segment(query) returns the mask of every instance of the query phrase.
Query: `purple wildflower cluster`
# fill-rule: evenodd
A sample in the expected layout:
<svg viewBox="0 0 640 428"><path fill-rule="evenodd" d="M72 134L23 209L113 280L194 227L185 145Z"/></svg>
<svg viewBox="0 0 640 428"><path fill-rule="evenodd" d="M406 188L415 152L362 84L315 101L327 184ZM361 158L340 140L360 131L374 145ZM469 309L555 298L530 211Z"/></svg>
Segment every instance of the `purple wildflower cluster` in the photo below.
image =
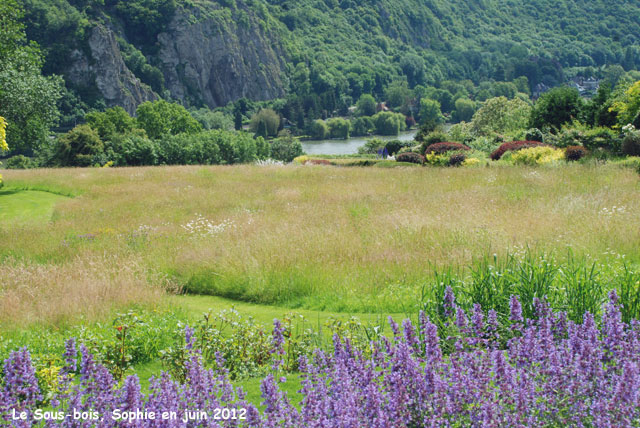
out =
<svg viewBox="0 0 640 428"><path fill-rule="evenodd" d="M454 296L447 295L448 310L458 331L452 352L445 354L437 326L422 312L416 326L406 319L400 327L392 321L393 338L371 343L373 352L364 353L336 335L332 352L317 350L311 358L301 357L302 401L296 408L271 375L262 382L263 411L248 403L242 390L233 388L225 371L204 369L199 351L191 350L186 369L186 380L181 384L166 374L152 380L150 395L143 396L137 377L131 376L119 387L106 369L94 361L82 345L78 379L73 380L65 373L73 371L75 343L68 342L63 392L56 403L56 409L74 409L106 415L115 409L152 412L200 410L212 415L219 408L243 410L244 419L175 421L140 420L124 423L105 418L101 421L48 421L47 427L214 427L291 428L350 427L390 428L413 427L636 427L640 425L640 322L634 320L629 324L623 322L615 293L611 293L600 324L587 312L581 324L574 323L563 313L554 313L544 301L535 301L536 319L522 319L521 306L516 298L511 299L511 329L499 329L495 312L485 313L477 304L468 314L455 304ZM22 350L13 353L4 365L4 383L0 397L0 408L4 416L11 407L32 412L39 400L39 391L28 351ZM274 323L273 352L278 355L282 353L282 326ZM33 426L27 422L10 422L16 427ZM509 334L509 340L500 340L501 331Z"/></svg>

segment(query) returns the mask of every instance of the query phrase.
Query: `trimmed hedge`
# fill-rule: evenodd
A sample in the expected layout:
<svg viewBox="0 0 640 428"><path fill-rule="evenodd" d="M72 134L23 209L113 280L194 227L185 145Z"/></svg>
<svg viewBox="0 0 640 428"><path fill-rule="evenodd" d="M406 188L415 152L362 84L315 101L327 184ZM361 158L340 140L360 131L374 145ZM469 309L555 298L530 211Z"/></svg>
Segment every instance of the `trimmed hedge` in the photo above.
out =
<svg viewBox="0 0 640 428"><path fill-rule="evenodd" d="M401 153L396 156L396 161L399 162L403 162L419 164L423 164L425 160L425 158L421 155L416 153L410 152L404 152L406 153Z"/></svg>
<svg viewBox="0 0 640 428"><path fill-rule="evenodd" d="M570 146L565 149L565 158L569 161L577 161L581 159L586 156L587 152L587 151L584 147L576 145L572 146Z"/></svg>
<svg viewBox="0 0 640 428"><path fill-rule="evenodd" d="M460 166L466 159L466 155L462 153L454 153L449 159L449 165L452 166Z"/></svg>
<svg viewBox="0 0 640 428"><path fill-rule="evenodd" d="M427 154L432 153L441 154L446 153L451 151L470 150L470 148L463 144L455 142L441 142L435 143L430 145L426 147L425 152Z"/></svg>
<svg viewBox="0 0 640 428"><path fill-rule="evenodd" d="M504 143L489 156L493 160L499 160L506 152L511 151L516 151L528 148L544 146L548 146L549 145L540 142L534 141L513 141Z"/></svg>

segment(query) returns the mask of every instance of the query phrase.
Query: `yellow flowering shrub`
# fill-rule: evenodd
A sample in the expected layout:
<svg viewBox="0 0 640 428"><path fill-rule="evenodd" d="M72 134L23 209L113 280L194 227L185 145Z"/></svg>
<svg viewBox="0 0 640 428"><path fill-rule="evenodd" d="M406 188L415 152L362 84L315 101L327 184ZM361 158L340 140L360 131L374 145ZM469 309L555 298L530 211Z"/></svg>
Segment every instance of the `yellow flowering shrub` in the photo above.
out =
<svg viewBox="0 0 640 428"><path fill-rule="evenodd" d="M479 159L475 158L467 158L462 162L462 166L464 166L466 167L479 165L481 162Z"/></svg>
<svg viewBox="0 0 640 428"><path fill-rule="evenodd" d="M448 166L449 162L449 155L445 153L446 154L437 154L434 152L432 152L427 154L425 152L425 163L435 166Z"/></svg>
<svg viewBox="0 0 640 428"><path fill-rule="evenodd" d="M0 115L0 152L9 150L8 146L6 142L6 125L7 127L6 120L2 117Z"/></svg>
<svg viewBox="0 0 640 428"><path fill-rule="evenodd" d="M4 151L8 151L9 150L8 146L6 142L6 120L2 117L0 115L0 153ZM1 173L0 175L0 187L4 186L3 185L3 181Z"/></svg>
<svg viewBox="0 0 640 428"><path fill-rule="evenodd" d="M295 158L294 158L292 162L295 164L300 164L300 165L304 164L309 160L309 156L305 155L303 155Z"/></svg>
<svg viewBox="0 0 640 428"><path fill-rule="evenodd" d="M539 146L520 150L512 154L511 159L514 164L527 165L533 166L553 163L564 159L564 152L563 150L548 146Z"/></svg>

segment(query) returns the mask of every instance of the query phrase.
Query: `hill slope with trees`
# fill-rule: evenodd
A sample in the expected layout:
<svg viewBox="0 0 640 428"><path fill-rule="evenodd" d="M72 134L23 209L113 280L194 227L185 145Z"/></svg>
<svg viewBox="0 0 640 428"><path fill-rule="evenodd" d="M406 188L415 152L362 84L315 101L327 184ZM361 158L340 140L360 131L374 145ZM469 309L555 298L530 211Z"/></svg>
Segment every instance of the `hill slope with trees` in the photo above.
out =
<svg viewBox="0 0 640 428"><path fill-rule="evenodd" d="M290 93L302 96L306 107L333 110L356 100L364 93L371 93L379 99L391 82L406 77L409 87L434 85L443 80L508 81L526 75L531 90L541 83L551 87L564 81L563 69L617 64L628 70L640 67L640 3L624 0L502 1L386 0L195 0L24 0L26 35L40 44L45 55L44 73L66 76L68 115L73 113L72 109L122 105L131 113L139 103L158 97L179 99L184 105L218 107L243 97L256 100L278 98ZM103 43L90 43L102 33ZM110 73L111 81L100 81L100 77Z"/></svg>

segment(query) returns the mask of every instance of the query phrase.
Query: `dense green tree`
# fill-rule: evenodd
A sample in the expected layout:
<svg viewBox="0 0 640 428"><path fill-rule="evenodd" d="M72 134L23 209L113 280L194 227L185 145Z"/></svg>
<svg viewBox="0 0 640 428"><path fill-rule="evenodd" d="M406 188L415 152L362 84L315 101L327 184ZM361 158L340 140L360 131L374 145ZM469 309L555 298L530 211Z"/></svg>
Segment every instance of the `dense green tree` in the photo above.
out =
<svg viewBox="0 0 640 428"><path fill-rule="evenodd" d="M439 125L444 122L444 118L441 111L440 107L440 103L436 100L425 98L420 101L420 115L419 113L421 127L426 129L429 132L435 129Z"/></svg>
<svg viewBox="0 0 640 428"><path fill-rule="evenodd" d="M280 118L277 112L272 109L262 109L251 118L251 126L250 124L251 131L264 137L276 136L280 125Z"/></svg>
<svg viewBox="0 0 640 428"><path fill-rule="evenodd" d="M100 163L101 157L104 153L104 144L101 140L99 134L88 125L80 125L58 138L55 147L54 156L52 160L54 165L61 166L78 166L82 167L91 166L96 163Z"/></svg>
<svg viewBox="0 0 640 428"><path fill-rule="evenodd" d="M586 104L583 109L583 118L585 123L592 126L602 126L611 127L617 125L617 113L611 109L613 102L611 86L606 82L600 85L595 97Z"/></svg>
<svg viewBox="0 0 640 428"><path fill-rule="evenodd" d="M487 100L476 112L472 118L471 129L474 134L480 136L488 136L526 129L530 120L531 112L531 106L526 102L518 98L509 101L506 97L495 97Z"/></svg>
<svg viewBox="0 0 640 428"><path fill-rule="evenodd" d="M385 92L385 99L388 107L393 108L399 108L408 104L412 98L412 91L410 90L406 81L398 80L389 85Z"/></svg>
<svg viewBox="0 0 640 428"><path fill-rule="evenodd" d="M414 87L425 82L425 64L423 59L417 55L412 53L409 53L402 57L399 64L404 74L407 78L408 83L410 87Z"/></svg>
<svg viewBox="0 0 640 428"><path fill-rule="evenodd" d="M26 36L24 30L24 24L22 21L24 16L24 12L22 8L16 0L3 0L0 4L0 64L5 63L18 49L23 47L26 41Z"/></svg>
<svg viewBox="0 0 640 428"><path fill-rule="evenodd" d="M359 116L373 116L376 112L377 103L372 95L368 94L363 94L359 99L356 106L356 114Z"/></svg>
<svg viewBox="0 0 640 428"><path fill-rule="evenodd" d="M202 108L191 112L191 114L197 121L201 123L204 129L208 130L217 129L230 130L234 128L234 120L228 115L221 111L214 111L207 108Z"/></svg>
<svg viewBox="0 0 640 428"><path fill-rule="evenodd" d="M310 127L310 132L311 136L315 139L321 140L327 138L329 135L329 128L325 121L318 119L313 121Z"/></svg>
<svg viewBox="0 0 640 428"><path fill-rule="evenodd" d="M327 124L331 138L348 139L350 131L350 121L340 118L332 118L327 121Z"/></svg>
<svg viewBox="0 0 640 428"><path fill-rule="evenodd" d="M543 94L536 102L531 112L531 127L542 129L546 127L551 127L552 129L559 130L563 124L569 123L579 118L583 104L582 100L576 88L560 87L551 90Z"/></svg>
<svg viewBox="0 0 640 428"><path fill-rule="evenodd" d="M128 34L130 38L144 44L151 45L155 42L156 37L171 20L176 9L176 0L106 0L110 3L115 3L115 8L121 18L125 21Z"/></svg>
<svg viewBox="0 0 640 428"><path fill-rule="evenodd" d="M351 135L356 136L364 136L368 135L374 127L373 120L369 117L366 116L354 118L351 122Z"/></svg>
<svg viewBox="0 0 640 428"><path fill-rule="evenodd" d="M455 103L455 109L452 116L454 122L470 121L474 114L476 110L476 106L475 102L467 98L458 98Z"/></svg>
<svg viewBox="0 0 640 428"><path fill-rule="evenodd" d="M162 100L152 102L147 102L143 103L138 107L136 112L138 125L145 130L148 136L153 139L157 139L167 135L177 135L183 133L196 133L202 130L202 125L190 115L188 111L180 104L172 103Z"/></svg>
<svg viewBox="0 0 640 428"><path fill-rule="evenodd" d="M390 112L380 112L373 116L372 119L375 129L376 134L391 136L398 135L399 132L405 129L405 117L403 114Z"/></svg>
<svg viewBox="0 0 640 428"><path fill-rule="evenodd" d="M234 129L240 131L238 130L242 130L243 124L243 118L242 114L238 108L234 112Z"/></svg>
<svg viewBox="0 0 640 428"><path fill-rule="evenodd" d="M4 116L8 123L6 134L7 143L11 148L11 153L31 155L46 142L50 128L58 122L59 112L56 103L60 98L63 85L61 77L44 77L41 72L42 64L42 54L36 44L27 44L22 23L23 10L15 0L3 0L0 4L0 116Z"/></svg>
<svg viewBox="0 0 640 428"><path fill-rule="evenodd" d="M622 127L628 124L633 124L640 113L640 80L633 83L620 87L616 94L612 104L609 110L617 115L618 125Z"/></svg>
<svg viewBox="0 0 640 428"><path fill-rule="evenodd" d="M98 132L102 140L106 141L111 139L114 135L131 133L136 126L136 120L129 115L123 108L118 106L106 110L103 112L92 112L86 115L86 121L92 128Z"/></svg>

